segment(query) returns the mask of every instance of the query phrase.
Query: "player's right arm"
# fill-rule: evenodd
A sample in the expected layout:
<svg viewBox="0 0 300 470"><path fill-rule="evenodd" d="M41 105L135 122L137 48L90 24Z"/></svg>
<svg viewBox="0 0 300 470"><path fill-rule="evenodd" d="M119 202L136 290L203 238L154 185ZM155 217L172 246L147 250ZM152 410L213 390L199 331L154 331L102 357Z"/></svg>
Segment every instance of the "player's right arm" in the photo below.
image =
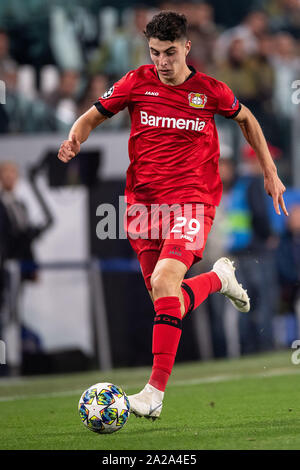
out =
<svg viewBox="0 0 300 470"><path fill-rule="evenodd" d="M58 157L62 162L67 163L79 153L81 143L85 142L88 138L91 132L95 128L107 119L107 117L97 110L95 106L93 106L78 118L73 125L69 133L68 140L63 141L61 145L58 153Z"/></svg>

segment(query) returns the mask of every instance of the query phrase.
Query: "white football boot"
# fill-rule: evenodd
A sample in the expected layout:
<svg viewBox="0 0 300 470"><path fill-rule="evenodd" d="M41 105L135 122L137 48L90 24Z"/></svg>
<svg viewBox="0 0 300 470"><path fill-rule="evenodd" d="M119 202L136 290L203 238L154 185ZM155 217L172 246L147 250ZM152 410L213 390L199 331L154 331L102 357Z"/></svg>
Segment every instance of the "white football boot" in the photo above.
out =
<svg viewBox="0 0 300 470"><path fill-rule="evenodd" d="M154 420L160 416L162 408L163 402L164 392L157 389L148 383L141 392L133 395L129 395L128 397L130 405L130 412L139 417L143 417Z"/></svg>
<svg viewBox="0 0 300 470"><path fill-rule="evenodd" d="M213 267L212 271L217 274L222 284L222 288L219 292L229 298L234 307L241 312L249 312L250 308L250 300L247 294L247 290L243 289L242 285L238 283L238 282L235 276L235 270L234 263L227 258L223 257L216 261Z"/></svg>

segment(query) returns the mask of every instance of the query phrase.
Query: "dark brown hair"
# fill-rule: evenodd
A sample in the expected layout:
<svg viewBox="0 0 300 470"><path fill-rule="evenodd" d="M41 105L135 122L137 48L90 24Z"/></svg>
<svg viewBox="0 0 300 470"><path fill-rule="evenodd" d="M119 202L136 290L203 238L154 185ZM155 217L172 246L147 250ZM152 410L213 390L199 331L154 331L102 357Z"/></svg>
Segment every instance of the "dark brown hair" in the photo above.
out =
<svg viewBox="0 0 300 470"><path fill-rule="evenodd" d="M162 41L169 41L173 42L176 40L183 38L187 38L187 20L185 15L170 11L163 11L153 17L151 21L147 24L146 29L144 33L148 41L151 37L156 38Z"/></svg>

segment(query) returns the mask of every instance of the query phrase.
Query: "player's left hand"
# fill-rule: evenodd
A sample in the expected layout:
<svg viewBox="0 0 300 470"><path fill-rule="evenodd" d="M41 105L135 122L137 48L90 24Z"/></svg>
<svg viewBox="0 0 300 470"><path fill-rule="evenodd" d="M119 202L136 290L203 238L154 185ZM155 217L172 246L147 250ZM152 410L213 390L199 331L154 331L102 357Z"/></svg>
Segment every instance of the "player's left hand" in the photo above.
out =
<svg viewBox="0 0 300 470"><path fill-rule="evenodd" d="M275 210L278 215L281 215L280 206L287 217L289 215L285 205L283 194L286 190L286 188L281 181L276 172L275 174L269 175L264 175L264 182L265 192L272 197Z"/></svg>

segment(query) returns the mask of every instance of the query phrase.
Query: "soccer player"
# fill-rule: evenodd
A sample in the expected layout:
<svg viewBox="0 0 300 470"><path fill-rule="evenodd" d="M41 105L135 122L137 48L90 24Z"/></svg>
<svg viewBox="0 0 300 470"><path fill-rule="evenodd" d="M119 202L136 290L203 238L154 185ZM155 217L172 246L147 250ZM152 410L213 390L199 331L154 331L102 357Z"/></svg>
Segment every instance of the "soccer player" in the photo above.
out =
<svg viewBox="0 0 300 470"><path fill-rule="evenodd" d="M262 168L266 192L272 197L276 212L280 215L280 208L288 215L283 198L285 188L278 175L260 126L250 110L241 104L226 84L195 70L185 62L192 44L187 36L187 24L185 16L174 12L165 11L155 15L146 27L145 33L154 65L145 65L129 72L104 94L88 111L78 118L70 130L69 138L62 143L58 155L60 161L69 162L80 150L80 146L88 137L91 130L127 106L131 117L131 132L129 140L130 165L127 172L126 192L127 202L127 225L128 238L139 259L146 286L153 301L155 311L152 350L154 356L152 372L149 381L141 392L129 397L131 412L138 416L157 418L161 412L164 393L174 362L181 334L182 318L199 305L212 293L217 292L225 295L240 312L249 312L250 303L247 293L237 281L233 264L228 258L217 259L212 271L184 280L185 275L190 267L202 258L205 242L212 225L216 209L221 199L222 185L218 171L219 145L214 115L219 114L238 123L246 139L255 151ZM166 236L135 237L132 227L141 206L151 208L155 205L164 205L188 206L187 214L174 211L169 223ZM155 230L162 230L161 222L156 222ZM150 227L143 227L143 234L147 231Z"/></svg>

